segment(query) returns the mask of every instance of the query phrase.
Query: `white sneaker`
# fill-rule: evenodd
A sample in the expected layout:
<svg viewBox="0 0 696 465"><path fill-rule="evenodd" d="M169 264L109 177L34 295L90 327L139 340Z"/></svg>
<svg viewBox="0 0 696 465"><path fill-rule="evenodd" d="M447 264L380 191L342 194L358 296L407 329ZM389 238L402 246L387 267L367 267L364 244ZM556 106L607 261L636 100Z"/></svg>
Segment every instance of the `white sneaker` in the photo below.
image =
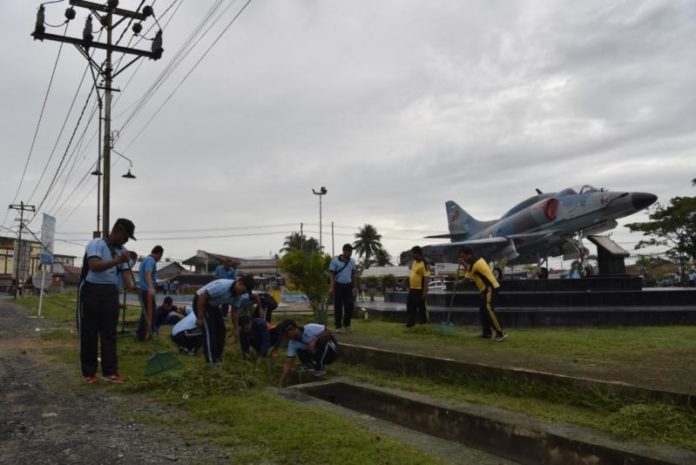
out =
<svg viewBox="0 0 696 465"><path fill-rule="evenodd" d="M336 328L334 332L336 334L341 334L345 331L341 328Z"/></svg>
<svg viewBox="0 0 696 465"><path fill-rule="evenodd" d="M348 326L344 328L346 333L351 333L353 332L352 327Z"/></svg>
<svg viewBox="0 0 696 465"><path fill-rule="evenodd" d="M314 371L312 374L313 376L318 378L324 376L326 372L325 370L314 370Z"/></svg>

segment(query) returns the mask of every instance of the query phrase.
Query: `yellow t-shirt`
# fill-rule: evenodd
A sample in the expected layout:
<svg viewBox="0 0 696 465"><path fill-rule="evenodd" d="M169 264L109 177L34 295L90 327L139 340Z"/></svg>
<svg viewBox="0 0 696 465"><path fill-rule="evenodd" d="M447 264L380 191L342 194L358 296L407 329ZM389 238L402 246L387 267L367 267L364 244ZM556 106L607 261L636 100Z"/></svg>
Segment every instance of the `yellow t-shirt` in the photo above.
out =
<svg viewBox="0 0 696 465"><path fill-rule="evenodd" d="M423 283L428 281L424 278L430 277L430 272L424 261L415 261L412 263L409 283L410 289L423 289Z"/></svg>

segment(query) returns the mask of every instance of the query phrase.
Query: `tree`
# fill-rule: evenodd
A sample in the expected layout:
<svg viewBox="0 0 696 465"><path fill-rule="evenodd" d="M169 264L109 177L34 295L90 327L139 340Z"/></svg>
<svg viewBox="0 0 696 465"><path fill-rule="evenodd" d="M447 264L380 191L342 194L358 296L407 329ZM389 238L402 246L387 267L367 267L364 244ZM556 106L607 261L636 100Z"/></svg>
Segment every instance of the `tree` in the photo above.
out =
<svg viewBox="0 0 696 465"><path fill-rule="evenodd" d="M279 251L284 254L293 250L299 250L308 251L319 252L319 245L318 241L314 238L308 238L303 234L296 232L294 232L285 238L284 247Z"/></svg>
<svg viewBox="0 0 696 465"><path fill-rule="evenodd" d="M363 258L364 267L369 268L371 261L371 257L375 256L378 250L382 249L381 236L372 225L366 224L363 228L359 229L359 232L355 234L356 240L353 244L355 250L358 255Z"/></svg>
<svg viewBox="0 0 696 465"><path fill-rule="evenodd" d="M326 272L331 258L316 251L303 251L298 249L294 249L287 252L279 262L279 267L288 274L290 279L297 285L299 289L307 295L316 321L320 323L326 323L327 315L328 279Z"/></svg>
<svg viewBox="0 0 696 465"><path fill-rule="evenodd" d="M689 258L696 259L696 197L673 197L668 206L657 205L648 215L649 221L641 223L633 223L625 225L632 232L641 232L647 239L639 241L635 248L638 249L650 246L669 246L668 254L676 256L683 274L685 273L685 265Z"/></svg>
<svg viewBox="0 0 696 465"><path fill-rule="evenodd" d="M385 249L381 248L376 251L374 258L374 264L377 266L394 266L391 260L392 258L391 256Z"/></svg>

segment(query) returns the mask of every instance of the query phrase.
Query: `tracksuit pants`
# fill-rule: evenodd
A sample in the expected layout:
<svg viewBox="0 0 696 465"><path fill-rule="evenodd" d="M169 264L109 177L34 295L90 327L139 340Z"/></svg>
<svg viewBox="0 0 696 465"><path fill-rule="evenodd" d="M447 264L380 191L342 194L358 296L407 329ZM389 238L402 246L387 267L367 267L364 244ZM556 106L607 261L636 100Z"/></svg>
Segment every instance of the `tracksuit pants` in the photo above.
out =
<svg viewBox="0 0 696 465"><path fill-rule="evenodd" d="M203 344L203 331L199 328L189 330L181 331L175 335L171 335L171 339L178 347L182 347L189 351L197 351Z"/></svg>
<svg viewBox="0 0 696 465"><path fill-rule="evenodd" d="M220 306L214 306L206 304L204 313L203 336L203 347L207 363L217 363L222 361L226 334L226 329L223 314ZM194 311L197 311L198 295L195 295L192 303Z"/></svg>
<svg viewBox="0 0 696 465"><path fill-rule="evenodd" d="M336 359L338 346L334 336L329 336L318 339L313 352L308 350L298 350L297 353L302 364L307 365L311 365L318 370L324 370L326 365L330 364Z"/></svg>
<svg viewBox="0 0 696 465"><path fill-rule="evenodd" d="M410 289L407 296L407 326L411 327L415 324L417 319L419 324L427 323L428 319L427 308L422 289Z"/></svg>
<svg viewBox="0 0 696 465"><path fill-rule="evenodd" d="M480 297L479 310L482 327L482 336L489 337L493 335L493 331L497 335L503 334L503 328L495 311L495 306L497 299L498 289L488 286L484 290L480 292Z"/></svg>
<svg viewBox="0 0 696 465"><path fill-rule="evenodd" d="M334 290L334 316L335 328L350 327L354 308L354 304L353 287L352 283L345 284L335 283Z"/></svg>
<svg viewBox="0 0 696 465"><path fill-rule="evenodd" d="M84 281L81 288L77 315L80 340L80 356L82 376L94 376L97 372L99 347L101 342L101 355L102 375L107 376L118 373L117 354L117 328L119 312L119 293L116 285L110 284L94 284Z"/></svg>

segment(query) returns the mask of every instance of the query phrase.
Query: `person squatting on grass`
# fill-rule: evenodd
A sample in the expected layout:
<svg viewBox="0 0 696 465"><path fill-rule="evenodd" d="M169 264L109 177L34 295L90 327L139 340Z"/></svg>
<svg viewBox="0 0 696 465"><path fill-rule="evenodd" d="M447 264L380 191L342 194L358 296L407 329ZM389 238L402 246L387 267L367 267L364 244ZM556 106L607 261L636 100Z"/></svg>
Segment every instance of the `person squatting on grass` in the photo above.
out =
<svg viewBox="0 0 696 465"><path fill-rule="evenodd" d="M171 333L171 339L178 347L181 354L194 356L203 344L203 330L196 324L197 316L196 312L190 306L186 306L184 311L186 316L173 326Z"/></svg>
<svg viewBox="0 0 696 465"><path fill-rule="evenodd" d="M78 293L78 327L80 339L80 357L82 374L86 383L95 384L100 380L96 377L99 343L101 343L101 362L103 379L120 384L125 380L118 373L117 346L117 327L119 311L119 298L118 281L123 265L129 261L129 253L123 246L130 239L135 240L134 233L135 226L130 220L121 218L116 221L108 237L93 240L87 245L83 262L83 273Z"/></svg>
<svg viewBox="0 0 696 465"><path fill-rule="evenodd" d="M428 278L430 275L429 267L423 259L423 252L421 246L414 246L411 250L413 260L409 280L409 291L407 297L407 320L406 327L409 328L415 325L417 316L419 324L427 323L428 319L427 304Z"/></svg>
<svg viewBox="0 0 696 465"><path fill-rule="evenodd" d="M336 359L338 346L332 332L325 325L310 323L300 327L294 320L285 320L278 325L280 335L285 334L289 339L286 359L283 366L279 380L279 386L284 386L297 355L303 365L303 370L311 372L316 378L325 375L325 367Z"/></svg>
<svg viewBox="0 0 696 465"><path fill-rule="evenodd" d="M355 262L351 257L353 249L352 245L348 243L342 247L342 254L333 258L329 266L329 291L333 295L334 311L334 318L336 333L342 332L342 328L348 332L352 332L351 321L354 309L354 301L357 294L357 271Z"/></svg>
<svg viewBox="0 0 696 465"><path fill-rule="evenodd" d="M239 317L239 341L242 354L245 359L249 359L251 348L255 352L257 360L268 355L273 357L277 355L277 351L281 341L281 337L279 328L267 322L264 318L258 317L252 318L246 314Z"/></svg>
<svg viewBox="0 0 696 465"><path fill-rule="evenodd" d="M174 325L180 321L185 316L185 312L174 305L173 304L173 300L171 296L166 296L163 301L163 304L156 308L153 329L154 334L158 334L160 326L165 325Z"/></svg>
<svg viewBox="0 0 696 465"><path fill-rule="evenodd" d="M233 327L237 328L238 308L244 308L249 304L254 285L253 276L244 276L237 280L225 279L219 279L211 282L199 289L194 296L192 305L197 316L196 325L203 329L204 347L207 363L216 363L222 361L226 332L224 318L220 306L224 304L231 305L230 316Z"/></svg>
<svg viewBox="0 0 696 465"><path fill-rule="evenodd" d="M150 331L154 329L154 314L156 306L155 296L156 292L156 282L157 276L156 263L161 260L163 253L163 249L159 244L152 249L151 254L144 258L140 265L138 274L140 291L139 295L141 306L141 314L136 334L137 340L148 341L151 337Z"/></svg>
<svg viewBox="0 0 696 465"><path fill-rule="evenodd" d="M495 331L494 341L501 342L507 338L507 334L504 330L495 311L495 306L500 285L484 259L475 257L471 248L465 246L460 250L458 259L459 263L466 271L463 278L473 281L477 287L480 293L479 311L482 325L482 332L481 337L489 339L493 336L493 331Z"/></svg>

